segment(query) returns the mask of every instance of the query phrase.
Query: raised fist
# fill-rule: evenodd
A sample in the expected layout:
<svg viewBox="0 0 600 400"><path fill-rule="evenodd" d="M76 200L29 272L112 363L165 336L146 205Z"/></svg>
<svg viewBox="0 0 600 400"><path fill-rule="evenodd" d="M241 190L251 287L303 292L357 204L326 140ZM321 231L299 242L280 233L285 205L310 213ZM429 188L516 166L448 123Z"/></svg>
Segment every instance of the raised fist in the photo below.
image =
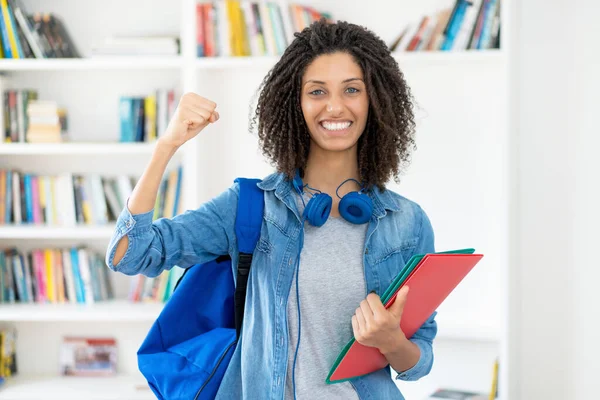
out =
<svg viewBox="0 0 600 400"><path fill-rule="evenodd" d="M169 123L165 133L161 138L162 141L174 146L178 147L193 138L209 124L215 122L219 119L219 115L216 110L216 103L189 91L182 96L175 112Z"/></svg>

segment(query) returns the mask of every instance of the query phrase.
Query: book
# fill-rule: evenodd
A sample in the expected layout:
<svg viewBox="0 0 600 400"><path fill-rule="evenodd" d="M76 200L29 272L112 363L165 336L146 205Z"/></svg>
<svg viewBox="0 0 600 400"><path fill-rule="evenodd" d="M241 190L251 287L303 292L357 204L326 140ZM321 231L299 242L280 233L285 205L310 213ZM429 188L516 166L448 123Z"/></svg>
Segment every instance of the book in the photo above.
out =
<svg viewBox="0 0 600 400"><path fill-rule="evenodd" d="M110 338L65 337L61 346L60 357L60 370L62 375L71 376L111 376L116 374L117 356L117 350L116 339Z"/></svg>
<svg viewBox="0 0 600 400"><path fill-rule="evenodd" d="M403 312L400 326L407 338L411 338L414 334L481 259L483 254L474 254L475 249L462 249L445 252L415 255L408 261L380 298L386 309L394 303L397 293L406 284L410 289ZM330 384L345 381L368 374L383 368L389 364L386 359L377 348L362 345L352 338L342 350L331 369L325 383Z"/></svg>

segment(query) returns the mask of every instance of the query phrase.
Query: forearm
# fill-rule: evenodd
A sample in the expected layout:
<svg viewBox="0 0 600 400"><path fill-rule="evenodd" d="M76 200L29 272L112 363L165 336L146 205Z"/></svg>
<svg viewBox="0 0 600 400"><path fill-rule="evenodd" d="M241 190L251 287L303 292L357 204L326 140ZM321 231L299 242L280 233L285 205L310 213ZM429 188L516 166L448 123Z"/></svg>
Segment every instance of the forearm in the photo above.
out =
<svg viewBox="0 0 600 400"><path fill-rule="evenodd" d="M177 148L158 139L150 161L134 189L129 199L127 206L129 210L132 214L140 214L150 211L154 208L158 191L167 166L170 160L175 153Z"/></svg>
<svg viewBox="0 0 600 400"><path fill-rule="evenodd" d="M140 214L148 212L154 209L158 191L166 168L177 148L171 145L165 143L159 139L156 144L150 161L140 179L137 183L132 193L126 206L131 214ZM113 261L116 266L126 253L129 243L127 236L124 236L117 245Z"/></svg>
<svg viewBox="0 0 600 400"><path fill-rule="evenodd" d="M417 345L409 340L401 333L395 343L390 346L389 349L380 349L380 350L395 371L400 372L408 370L417 364L420 358L420 350Z"/></svg>

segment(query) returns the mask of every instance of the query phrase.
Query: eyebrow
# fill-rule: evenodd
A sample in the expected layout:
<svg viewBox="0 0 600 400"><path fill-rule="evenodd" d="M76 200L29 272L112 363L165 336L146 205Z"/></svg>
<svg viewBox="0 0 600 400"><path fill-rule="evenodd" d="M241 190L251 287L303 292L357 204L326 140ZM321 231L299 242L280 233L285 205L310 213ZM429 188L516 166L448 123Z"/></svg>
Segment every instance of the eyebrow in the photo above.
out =
<svg viewBox="0 0 600 400"><path fill-rule="evenodd" d="M345 83L353 81L363 81L363 79L356 77L352 77L354 78L349 78L342 81L342 83ZM311 80L313 79L306 81L305 84L312 83L314 83L324 85L326 84L326 82L317 80Z"/></svg>

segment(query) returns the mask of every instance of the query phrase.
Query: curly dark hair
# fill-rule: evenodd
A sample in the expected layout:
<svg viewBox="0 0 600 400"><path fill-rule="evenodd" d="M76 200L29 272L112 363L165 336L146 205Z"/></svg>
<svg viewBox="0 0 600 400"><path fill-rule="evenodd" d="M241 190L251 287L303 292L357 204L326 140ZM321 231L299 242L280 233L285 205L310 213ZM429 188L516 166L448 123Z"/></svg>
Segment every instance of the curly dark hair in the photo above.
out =
<svg viewBox="0 0 600 400"><path fill-rule="evenodd" d="M291 180L297 169L304 170L307 161L310 144L310 138L301 107L301 82L307 67L320 55L341 52L349 53L362 69L369 101L369 112L365 129L358 142L358 163L360 178L369 187L376 186L382 190L390 178L397 180L404 167L410 162L410 151L414 144L414 132L415 128L412 96L403 74L385 42L367 28L343 21L333 23L322 18L303 30L294 34L295 38L272 69L268 72L258 89L259 95L254 114L250 120L250 131L257 132L262 152L280 172L285 173Z"/></svg>

